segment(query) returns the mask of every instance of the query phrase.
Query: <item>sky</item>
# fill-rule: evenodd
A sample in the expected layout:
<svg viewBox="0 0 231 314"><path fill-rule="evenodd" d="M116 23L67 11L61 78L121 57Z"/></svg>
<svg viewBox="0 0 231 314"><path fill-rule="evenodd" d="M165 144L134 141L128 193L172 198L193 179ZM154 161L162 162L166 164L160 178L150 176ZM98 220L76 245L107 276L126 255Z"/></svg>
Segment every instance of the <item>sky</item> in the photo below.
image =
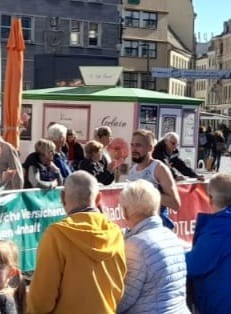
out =
<svg viewBox="0 0 231 314"><path fill-rule="evenodd" d="M223 22L231 18L231 0L193 0L194 10L197 15L195 22L195 33L199 41L198 34L200 31L200 41L206 41L206 33L208 41L211 37L211 32L215 36L220 34L223 30Z"/></svg>

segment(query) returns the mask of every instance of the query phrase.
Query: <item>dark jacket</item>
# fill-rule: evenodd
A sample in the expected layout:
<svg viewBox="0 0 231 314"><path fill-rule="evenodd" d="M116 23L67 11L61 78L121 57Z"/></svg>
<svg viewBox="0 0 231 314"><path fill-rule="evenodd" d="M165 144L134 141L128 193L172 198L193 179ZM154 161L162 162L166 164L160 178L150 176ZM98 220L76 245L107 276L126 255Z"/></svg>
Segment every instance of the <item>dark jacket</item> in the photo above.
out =
<svg viewBox="0 0 231 314"><path fill-rule="evenodd" d="M24 163L23 162L24 174L24 188L31 188L35 187L44 188L48 188L51 186L51 182L55 180L57 180L59 185L62 185L63 180L62 179L59 169L52 163L49 167L44 165L40 162L38 153L34 152L30 154L29 154ZM36 173L39 172L39 178L38 180L36 179L34 184L33 185L29 179L30 166L31 167L33 168L33 177L36 176Z"/></svg>
<svg viewBox="0 0 231 314"><path fill-rule="evenodd" d="M92 174L98 181L100 183L107 185L113 182L114 178L114 174L110 172L106 169L104 164L102 161L96 162L90 159L85 158L85 159L80 162L79 164L79 168L80 170L84 170Z"/></svg>
<svg viewBox="0 0 231 314"><path fill-rule="evenodd" d="M215 145L215 138L213 133L211 132L206 132L207 142L205 145L206 148L209 149L213 149Z"/></svg>
<svg viewBox="0 0 231 314"><path fill-rule="evenodd" d="M214 137L215 141L214 149L212 149L216 152L222 152L220 153L224 152L225 148L225 141L224 137L219 135L215 135Z"/></svg>
<svg viewBox="0 0 231 314"><path fill-rule="evenodd" d="M73 154L74 159L70 161L74 162L72 164L72 165L75 170L79 169L78 168L79 162L84 159L84 150L81 144L77 142L76 142L72 144L73 146ZM66 143L62 148L62 150L64 153L68 158L70 160L69 156L68 155L70 149L70 144Z"/></svg>
<svg viewBox="0 0 231 314"><path fill-rule="evenodd" d="M22 165L24 170L24 188L32 188L32 186L28 179L28 174L30 165L31 166L35 166L36 168L39 163L39 158L38 153L34 152L28 155L25 161Z"/></svg>
<svg viewBox="0 0 231 314"><path fill-rule="evenodd" d="M189 168L181 158L179 158L179 152L176 148L172 154L167 153L167 149L164 140L160 140L156 145L152 154L152 158L160 160L163 162L169 167L175 179L177 176L176 172L173 168L177 169L180 173L186 176L193 178L197 178L197 174L190 168Z"/></svg>
<svg viewBox="0 0 231 314"><path fill-rule="evenodd" d="M187 269L188 277L192 282L195 298L195 303L201 314L225 314L230 313L231 307L230 287L231 277L231 206L221 211L214 214L209 214L199 213L194 236L194 242L193 249L186 254Z"/></svg>

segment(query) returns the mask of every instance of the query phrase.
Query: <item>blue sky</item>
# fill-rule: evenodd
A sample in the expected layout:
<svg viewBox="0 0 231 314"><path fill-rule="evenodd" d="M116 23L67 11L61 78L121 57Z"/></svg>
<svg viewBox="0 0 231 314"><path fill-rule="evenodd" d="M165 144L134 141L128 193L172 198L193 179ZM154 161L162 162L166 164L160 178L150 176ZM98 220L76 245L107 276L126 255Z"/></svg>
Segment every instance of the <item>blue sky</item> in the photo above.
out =
<svg viewBox="0 0 231 314"><path fill-rule="evenodd" d="M223 22L226 20L231 19L231 0L193 0L194 10L197 14L195 25L195 33L198 37L198 32L200 32L201 41L205 41L205 35L207 32L207 39L211 39L211 34L216 35L220 34L223 30Z"/></svg>

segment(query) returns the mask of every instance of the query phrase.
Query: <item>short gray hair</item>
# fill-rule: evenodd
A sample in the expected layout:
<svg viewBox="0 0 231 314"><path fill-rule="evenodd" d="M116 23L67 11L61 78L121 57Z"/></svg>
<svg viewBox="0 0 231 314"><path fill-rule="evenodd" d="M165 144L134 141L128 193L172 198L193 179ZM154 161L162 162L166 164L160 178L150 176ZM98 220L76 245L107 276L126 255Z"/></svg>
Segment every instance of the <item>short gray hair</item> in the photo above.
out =
<svg viewBox="0 0 231 314"><path fill-rule="evenodd" d="M221 209L227 206L231 205L231 174L217 173L219 174L214 174L211 178L208 185L208 192L211 197L214 204L216 206L220 209Z"/></svg>
<svg viewBox="0 0 231 314"><path fill-rule="evenodd" d="M57 142L58 141L63 137L66 138L67 130L67 129L64 125L55 123L56 124L51 125L48 129L48 138L53 141Z"/></svg>
<svg viewBox="0 0 231 314"><path fill-rule="evenodd" d="M175 132L169 132L167 133L163 136L164 141L165 140L175 139L179 144L179 135Z"/></svg>
<svg viewBox="0 0 231 314"><path fill-rule="evenodd" d="M128 217L134 214L142 215L147 217L150 216L155 215L159 213L160 203L161 198L160 193L153 185L153 184L147 181L148 180L139 179L128 183L127 185L123 190L120 195L120 203L123 208L126 208L126 212Z"/></svg>
<svg viewBox="0 0 231 314"><path fill-rule="evenodd" d="M64 185L64 189L67 202L71 202L74 206L79 208L83 208L91 206L95 206L95 201L97 196L99 192L99 188L98 183L95 177L89 173L83 170L78 170L69 175L66 180Z"/></svg>

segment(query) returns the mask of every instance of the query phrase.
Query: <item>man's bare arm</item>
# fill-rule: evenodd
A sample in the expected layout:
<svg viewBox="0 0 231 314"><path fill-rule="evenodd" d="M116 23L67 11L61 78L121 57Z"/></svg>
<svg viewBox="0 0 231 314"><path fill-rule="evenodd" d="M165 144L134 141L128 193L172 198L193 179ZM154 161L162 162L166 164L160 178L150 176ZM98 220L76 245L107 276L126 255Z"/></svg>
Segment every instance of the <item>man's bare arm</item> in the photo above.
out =
<svg viewBox="0 0 231 314"><path fill-rule="evenodd" d="M181 203L179 195L175 181L168 167L166 166L161 162L159 162L159 164L156 169L155 172L155 176L159 183L161 188L161 205L169 207L176 211L180 208Z"/></svg>

